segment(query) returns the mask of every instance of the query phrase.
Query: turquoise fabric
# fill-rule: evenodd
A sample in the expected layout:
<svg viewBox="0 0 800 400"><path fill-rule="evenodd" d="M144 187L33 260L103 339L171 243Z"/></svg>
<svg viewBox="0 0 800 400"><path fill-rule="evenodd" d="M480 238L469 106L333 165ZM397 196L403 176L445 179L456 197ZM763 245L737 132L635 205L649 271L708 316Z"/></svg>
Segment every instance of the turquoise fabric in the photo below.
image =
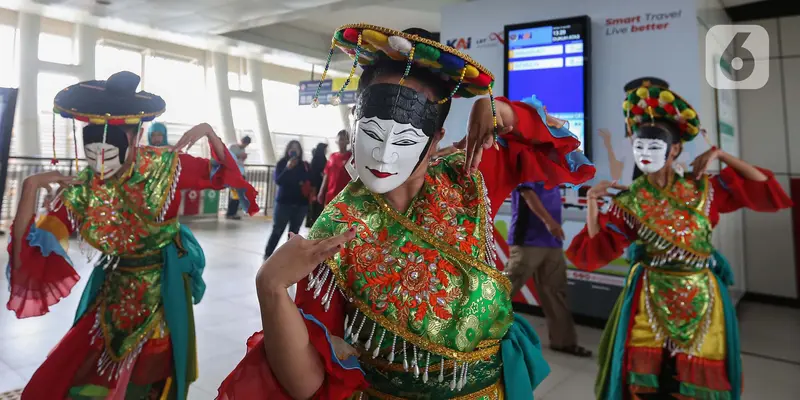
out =
<svg viewBox="0 0 800 400"><path fill-rule="evenodd" d="M205 260L203 252L195 237L187 227L181 225L179 234L182 247L180 254L177 246L173 243L162 249L163 262L162 273L162 299L165 318L170 332L173 349L173 354L176 376L176 387L179 400L186 399L187 389L187 368L190 322L188 318L184 275L188 278L193 304L200 303L205 291L205 284L202 278L202 273L205 266ZM104 266L108 262L108 258L104 256L96 265L80 301L75 319L76 323L93 303L99 293L105 278Z"/></svg>
<svg viewBox="0 0 800 400"><path fill-rule="evenodd" d="M712 270L717 278L723 305L723 311L725 320L726 346L727 357L726 361L728 376L732 388L731 397L732 400L741 400L742 378L742 373L740 344L737 315L727 287L733 284L733 274L727 259L716 251L713 254L715 261L715 265Z"/></svg>
<svg viewBox="0 0 800 400"><path fill-rule="evenodd" d="M503 375L506 398L510 400L528 400L532 398L533 390L550 374L550 368L542 354L539 338L535 331L524 318L515 313L513 324L501 342L501 353L503 364Z"/></svg>
<svg viewBox="0 0 800 400"><path fill-rule="evenodd" d="M351 356L344 360L340 360L336 355L332 340L331 339L330 334L326 326L313 316L305 313L300 308L299 310L303 318L314 323L322 329L330 346L330 349L333 361L337 363L342 368L346 370L351 370L358 369L363 375L364 373L356 356Z"/></svg>
<svg viewBox="0 0 800 400"><path fill-rule="evenodd" d="M162 249L164 260L162 272L162 297L164 304L164 315L170 332L176 376L176 386L178 399L182 400L186 398L188 388L187 373L189 330L190 323L186 303L187 295L184 284L184 275L188 278L193 304L201 302L205 289L205 284L202 278L202 273L205 266L205 259L202 249L192 233L187 227L181 225L180 242L185 252L180 254L176 245L172 244Z"/></svg>
<svg viewBox="0 0 800 400"><path fill-rule="evenodd" d="M629 278L628 283L623 294L624 298L617 327L613 341L613 350L611 362L611 369L605 391L606 395L605 400L622 400L624 391L623 384L623 368L625 349L625 344L629 327L629 318L633 308L633 299L635 295L635 289L641 276L643 268L636 268L631 270L633 275Z"/></svg>
<svg viewBox="0 0 800 400"><path fill-rule="evenodd" d="M43 257L47 257L54 253L67 261L70 265L74 265L56 237L49 231L37 228L33 223L29 229L29 235L26 237L29 247L38 247ZM6 267L6 277L9 284L9 289L10 291L11 273L11 263L10 260ZM9 235L9 242L11 241L11 237Z"/></svg>

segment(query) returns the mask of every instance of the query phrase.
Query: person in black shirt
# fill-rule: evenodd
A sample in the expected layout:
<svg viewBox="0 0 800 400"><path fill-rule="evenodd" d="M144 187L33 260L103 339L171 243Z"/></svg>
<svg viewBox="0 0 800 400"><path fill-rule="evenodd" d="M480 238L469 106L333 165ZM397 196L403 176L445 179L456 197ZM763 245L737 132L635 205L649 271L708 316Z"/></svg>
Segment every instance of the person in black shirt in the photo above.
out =
<svg viewBox="0 0 800 400"><path fill-rule="evenodd" d="M308 205L311 188L309 164L303 160L303 152L300 141L293 140L287 145L285 155L276 163L275 178L278 187L273 217L273 229L265 249L264 259L270 258L277 245L288 224L290 232L297 234L308 211Z"/></svg>
<svg viewBox="0 0 800 400"><path fill-rule="evenodd" d="M325 206L317 201L317 194L326 189L322 187L323 179L323 175L327 162L326 154L328 145L320 142L312 152L312 160L310 164L310 179L312 191L312 196L309 203L309 209L306 221L306 227L311 228L318 217Z"/></svg>

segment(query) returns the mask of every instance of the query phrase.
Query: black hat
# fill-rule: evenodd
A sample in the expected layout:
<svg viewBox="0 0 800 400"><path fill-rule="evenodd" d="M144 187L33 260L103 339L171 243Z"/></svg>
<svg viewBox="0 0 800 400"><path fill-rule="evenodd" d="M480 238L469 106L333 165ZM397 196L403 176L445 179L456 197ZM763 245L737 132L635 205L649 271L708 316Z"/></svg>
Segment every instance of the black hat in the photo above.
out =
<svg viewBox="0 0 800 400"><path fill-rule="evenodd" d="M71 118L92 124L128 125L151 121L165 111L165 101L160 97L154 94L142 91L136 92L141 78L128 70L112 74L107 80L97 80L82 82L65 88L56 95L54 101L54 112L65 118Z"/></svg>
<svg viewBox="0 0 800 400"><path fill-rule="evenodd" d="M654 87L658 87L664 89L669 89L669 84L664 80L659 78L653 77L641 77L633 80L629 82L624 86L624 90L626 93L639 88L643 86Z"/></svg>

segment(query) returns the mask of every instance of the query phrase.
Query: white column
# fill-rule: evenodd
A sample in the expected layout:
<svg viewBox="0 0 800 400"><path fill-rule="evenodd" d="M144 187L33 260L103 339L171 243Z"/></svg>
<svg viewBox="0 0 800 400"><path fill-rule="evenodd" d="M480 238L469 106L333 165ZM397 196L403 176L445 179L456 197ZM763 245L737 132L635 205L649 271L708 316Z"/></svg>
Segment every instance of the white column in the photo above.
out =
<svg viewBox="0 0 800 400"><path fill-rule="evenodd" d="M351 106L342 104L338 106L340 113L343 126L347 131L351 133L353 127L350 121L351 113L350 115Z"/></svg>
<svg viewBox="0 0 800 400"><path fill-rule="evenodd" d="M255 60L247 59L247 66L248 76L250 80L253 94L253 100L256 107L259 130L261 148L265 163L274 165L276 163L274 146L268 124L266 107L264 97L262 81L262 68L261 63Z"/></svg>
<svg viewBox="0 0 800 400"><path fill-rule="evenodd" d="M231 102L229 85L228 80L228 60L226 54L214 52L212 55L213 61L213 66L214 70L220 115L220 120L222 124L222 137L226 144L231 144L237 142L231 108Z"/></svg>
<svg viewBox="0 0 800 400"><path fill-rule="evenodd" d="M75 29L73 42L77 48L77 52L78 57L77 64L76 75L79 81L85 81L97 79L95 70L96 66L96 55L95 57L96 46L99 35L97 28L90 26L80 24L76 24ZM102 80L108 77L101 77Z"/></svg>
<svg viewBox="0 0 800 400"><path fill-rule="evenodd" d="M41 19L38 15L20 12L18 16L19 46L19 89L18 106L16 118L16 133L19 143L19 150L23 156L39 156L41 153L40 149L37 102L39 62L38 55L39 39Z"/></svg>

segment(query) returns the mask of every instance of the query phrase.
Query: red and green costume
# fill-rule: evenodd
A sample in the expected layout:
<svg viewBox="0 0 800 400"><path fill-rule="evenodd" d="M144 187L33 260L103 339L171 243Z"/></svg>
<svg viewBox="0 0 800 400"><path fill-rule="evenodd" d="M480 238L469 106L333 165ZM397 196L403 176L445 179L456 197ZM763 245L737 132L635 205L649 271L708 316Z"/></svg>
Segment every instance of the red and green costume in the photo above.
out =
<svg viewBox="0 0 800 400"><path fill-rule="evenodd" d="M431 162L422 188L405 214L395 210L379 195L372 193L359 181L352 182L325 209L311 231L310 239L322 239L356 228L357 237L298 284L296 302L305 319L311 340L325 363L326 379L314 399L374 398L452 399L530 398L533 389L550 371L542 358L536 333L511 308L509 280L495 268L492 220L500 205L521 181L543 181L550 187L563 183L579 184L593 177L594 169L588 162L569 163L581 156L572 153L580 143L559 128L549 127L542 121L540 104L499 100L512 105L518 118L517 133L502 136L503 147L485 150L478 174L466 175L463 152ZM289 399L274 376L264 353L260 332L248 341L248 353L219 389L219 399L247 399L266 396L272 399ZM360 359L339 360L332 351L330 335L341 337L361 350Z"/></svg>

